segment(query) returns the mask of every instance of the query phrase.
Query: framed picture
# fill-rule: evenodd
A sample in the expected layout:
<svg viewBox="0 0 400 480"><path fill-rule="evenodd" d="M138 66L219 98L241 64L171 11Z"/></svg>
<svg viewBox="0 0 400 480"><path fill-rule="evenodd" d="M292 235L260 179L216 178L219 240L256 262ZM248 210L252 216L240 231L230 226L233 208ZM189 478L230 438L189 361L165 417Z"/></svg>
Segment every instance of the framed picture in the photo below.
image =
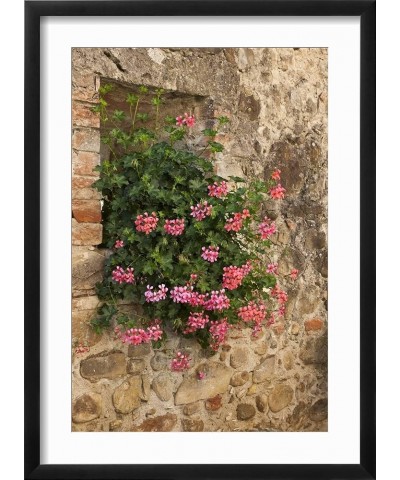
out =
<svg viewBox="0 0 400 480"><path fill-rule="evenodd" d="M30 479L302 478L375 479L375 1L328 2L245 1L188 2L135 2L25 2L25 135L26 207L25 339L25 478Z"/></svg>

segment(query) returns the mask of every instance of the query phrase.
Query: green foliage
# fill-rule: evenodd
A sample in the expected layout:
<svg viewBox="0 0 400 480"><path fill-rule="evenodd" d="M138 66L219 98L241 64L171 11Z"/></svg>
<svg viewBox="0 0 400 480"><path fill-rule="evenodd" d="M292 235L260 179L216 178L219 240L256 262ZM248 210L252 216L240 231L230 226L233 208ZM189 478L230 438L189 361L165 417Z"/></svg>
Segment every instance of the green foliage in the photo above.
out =
<svg viewBox="0 0 400 480"><path fill-rule="evenodd" d="M182 335L189 313L202 310L182 303L174 303L170 297L159 302L145 302L146 285L152 285L156 291L160 284L165 284L170 290L174 287L187 285L192 275L197 275L194 289L203 294L222 289L223 267L232 265L239 267L251 260L253 268L239 288L226 292L231 302L231 308L223 311L206 311L212 321L224 318L233 324L238 322L237 309L252 300L269 301L268 290L275 285L276 277L265 273L264 254L270 243L261 241L254 227L254 221L259 219L261 201L269 186L260 180L248 184L241 177L229 177L232 187L224 198L209 197L208 185L225 180L214 173L213 155L223 151L223 145L212 140L207 143L208 159L186 147L175 147L175 142L184 140L189 131L187 126L178 127L173 117L166 116L163 128L157 129L159 108L162 104L162 90L150 92L153 107L156 131L144 127L143 123L153 119L150 114L137 112L142 96L149 93L147 86L140 87L138 93L129 93L126 98L131 127L127 130L118 125L129 118L124 111L116 110L110 114L107 110L108 103L105 97L113 89L104 85L100 90L101 98L96 110L101 116L104 125L111 121L112 128L103 131L102 142L110 148L110 158L95 169L101 173L94 186L102 194L103 204L104 246L114 250L105 263L104 280L97 285L97 295L104 302L92 324L97 331L110 326L112 320L125 327L143 325L146 319L160 319L163 324L169 323ZM159 219L156 229L147 235L135 228L135 218L147 212L150 216L153 211ZM252 219L245 219L239 234L224 229L228 217L245 209L249 210ZM143 318L118 312L118 300L127 300L142 306ZM118 267L134 269L135 282L131 284L114 282L112 272ZM175 236L165 233L164 226L166 219L185 219L185 228L182 235ZM191 216L191 207L205 201L212 206L212 213L200 222ZM210 263L201 257L202 247L219 246L218 262ZM207 128L201 132L211 140L218 134L218 126L228 124L227 117L219 117L214 128ZM188 336L196 336L202 347L210 343L210 335L206 328ZM123 248L113 248L117 240L124 242Z"/></svg>

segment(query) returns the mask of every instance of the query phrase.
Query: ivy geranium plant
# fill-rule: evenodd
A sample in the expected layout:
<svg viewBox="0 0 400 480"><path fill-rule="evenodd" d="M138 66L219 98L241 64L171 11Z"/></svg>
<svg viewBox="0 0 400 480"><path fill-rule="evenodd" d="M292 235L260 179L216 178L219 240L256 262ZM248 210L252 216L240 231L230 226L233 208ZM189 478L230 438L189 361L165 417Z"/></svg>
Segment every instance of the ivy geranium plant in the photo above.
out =
<svg viewBox="0 0 400 480"><path fill-rule="evenodd" d="M201 130L206 142L200 151L194 151L185 141L197 126L194 114L178 112L176 116L159 121L163 103L163 90L149 91L147 87L140 87L139 92L126 95L127 113L118 110L110 111L107 99L112 85L101 86L99 104L94 108L101 117L104 133L102 141L110 149L110 157L97 167L101 177L93 185L101 192L103 204L104 245L113 251L106 261L103 281L97 285L97 294L103 303L91 325L97 330L116 325L115 330L121 341L135 345L149 341L159 346L166 336L165 327L169 324L178 335L196 338L202 346L217 349L225 340L230 327L251 327L255 334L284 314L287 295L276 283L277 265L268 262L267 252L271 244L270 237L276 233L276 225L270 218L261 215L261 205L266 196L278 200L284 198L285 190L280 183L280 170L275 170L267 183L258 179L250 181L237 177L222 178L214 173L213 161L216 154L223 151L223 145L216 141L217 133L230 121L224 116L215 119L213 128ZM187 368L187 357L179 351L171 367L177 370ZM121 299L141 308L132 308L131 313L120 310ZM150 95L153 113L145 113L141 108Z"/></svg>

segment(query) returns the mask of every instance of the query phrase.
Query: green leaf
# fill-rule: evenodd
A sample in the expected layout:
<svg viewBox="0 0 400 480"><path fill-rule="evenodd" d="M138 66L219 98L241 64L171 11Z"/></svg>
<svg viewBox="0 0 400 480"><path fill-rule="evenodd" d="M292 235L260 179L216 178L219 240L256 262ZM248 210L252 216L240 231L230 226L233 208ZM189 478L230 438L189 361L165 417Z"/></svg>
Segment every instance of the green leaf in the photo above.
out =
<svg viewBox="0 0 400 480"><path fill-rule="evenodd" d="M209 141L208 143L212 152L215 153L221 152L224 150L224 146L220 143L219 142Z"/></svg>
<svg viewBox="0 0 400 480"><path fill-rule="evenodd" d="M138 96L134 94L130 93L127 94L126 102L130 105L132 106L136 104L138 100Z"/></svg>
<svg viewBox="0 0 400 480"><path fill-rule="evenodd" d="M209 137L214 137L216 136L218 132L216 130L210 129L205 129L203 130L202 131L203 135Z"/></svg>
<svg viewBox="0 0 400 480"><path fill-rule="evenodd" d="M113 116L113 120L121 122L122 121L125 119L125 112L120 110L114 110Z"/></svg>

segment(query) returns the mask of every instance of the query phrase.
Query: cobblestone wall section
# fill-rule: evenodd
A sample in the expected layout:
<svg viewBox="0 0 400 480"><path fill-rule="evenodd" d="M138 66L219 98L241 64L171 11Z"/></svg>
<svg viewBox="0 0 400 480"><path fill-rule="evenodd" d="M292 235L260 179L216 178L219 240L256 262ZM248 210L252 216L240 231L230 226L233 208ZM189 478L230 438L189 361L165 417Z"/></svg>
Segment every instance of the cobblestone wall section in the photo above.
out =
<svg viewBox="0 0 400 480"><path fill-rule="evenodd" d="M72 53L72 323L73 363L72 368L72 430L81 431L327 431L327 279L328 275L327 252L327 74L328 54L326 49L286 48L282 49L218 48L189 49L163 48L75 48ZM100 162L100 122L90 108L98 101L97 91L101 82L111 81L126 87L143 84L176 92L183 105L208 105L201 115L227 115L232 121L226 132L216 139L225 145L225 151L217 156L216 168L221 175L254 175L266 179L275 167L280 168L287 196L281 203L266 201L263 207L270 217L276 218L278 229L270 259L278 262L280 275L288 275L292 268L300 270L297 282L282 282L289 295L286 318L255 339L246 332L232 331L226 344L215 356L210 356L191 341L172 336L160 350L154 351L148 346L128 347L115 341L112 334L96 335L88 325L99 303L94 290L95 283L100 280L106 252L98 248L102 238L100 196L90 187L97 175L92 168ZM190 353L193 366L186 374L171 372L169 368L173 354L178 347ZM77 354L76 346L80 344L89 347ZM205 372L204 380L198 380L197 371Z"/></svg>

